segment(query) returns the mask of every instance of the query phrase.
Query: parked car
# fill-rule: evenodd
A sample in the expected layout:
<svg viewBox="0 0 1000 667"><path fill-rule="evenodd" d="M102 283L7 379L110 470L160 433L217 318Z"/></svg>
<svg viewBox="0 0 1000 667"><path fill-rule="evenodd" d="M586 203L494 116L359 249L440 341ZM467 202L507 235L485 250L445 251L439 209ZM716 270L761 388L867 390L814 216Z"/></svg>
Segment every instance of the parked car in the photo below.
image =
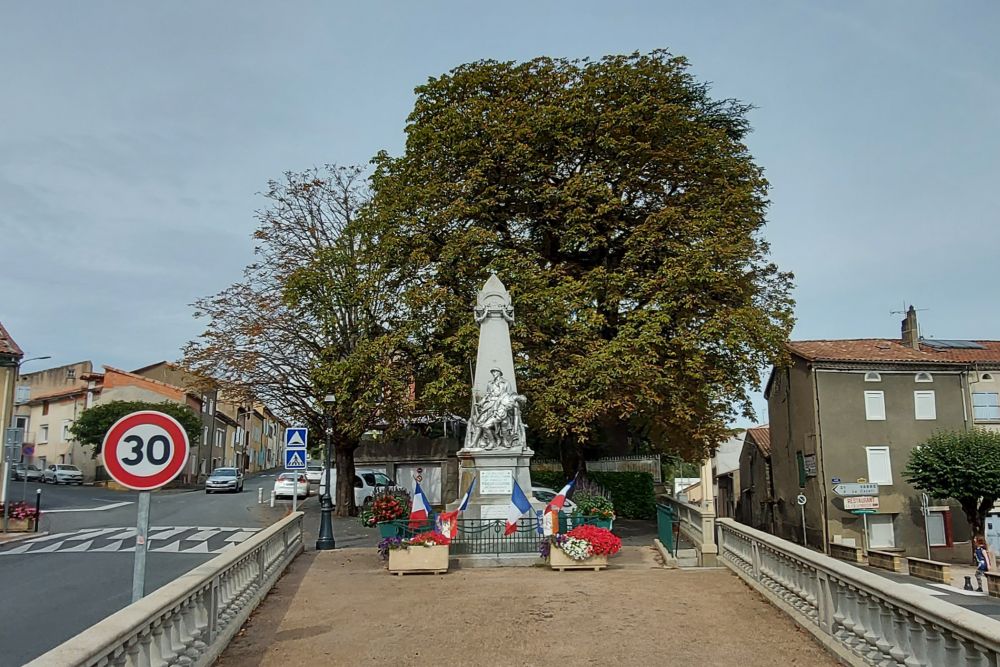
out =
<svg viewBox="0 0 1000 667"><path fill-rule="evenodd" d="M396 483L383 472L365 468L356 468L354 482L355 492L355 505L359 507L372 500L376 493L387 488L395 488ZM331 485L334 490L333 501L336 505L335 491L336 487L336 469L331 467L330 474ZM320 482L320 496L325 492L325 476Z"/></svg>
<svg viewBox="0 0 1000 667"><path fill-rule="evenodd" d="M532 486L532 494L534 498L542 502L548 503L557 495L557 491L548 487ZM576 509L576 504L567 498L563 507L563 511L568 514L573 513Z"/></svg>
<svg viewBox="0 0 1000 667"><path fill-rule="evenodd" d="M294 493L300 498L307 497L310 495L310 487L309 482L304 473L298 473L286 472L279 475L274 485L274 493L276 498L285 497L291 498Z"/></svg>
<svg viewBox="0 0 1000 667"><path fill-rule="evenodd" d="M311 463L307 465L305 473L310 483L319 485L322 480L324 468L322 464L313 464Z"/></svg>
<svg viewBox="0 0 1000 667"><path fill-rule="evenodd" d="M29 481L40 481L43 476L42 470L31 464L26 465L22 463L17 463L12 466L11 475L11 479L16 480L24 480L25 478Z"/></svg>
<svg viewBox="0 0 1000 667"><path fill-rule="evenodd" d="M218 491L242 492L244 484L243 473L236 468L216 468L206 480L205 489L206 494L212 493Z"/></svg>
<svg viewBox="0 0 1000 667"><path fill-rule="evenodd" d="M54 464L48 466L44 472L43 483L66 484L71 484L82 485L83 481L83 475L79 468L73 465L65 464Z"/></svg>

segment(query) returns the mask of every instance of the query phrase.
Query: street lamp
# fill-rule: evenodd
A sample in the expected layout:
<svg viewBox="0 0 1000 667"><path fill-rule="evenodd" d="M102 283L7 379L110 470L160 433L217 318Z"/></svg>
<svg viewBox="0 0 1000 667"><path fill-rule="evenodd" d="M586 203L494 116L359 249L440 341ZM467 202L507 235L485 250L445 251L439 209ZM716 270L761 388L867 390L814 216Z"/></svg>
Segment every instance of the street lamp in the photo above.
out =
<svg viewBox="0 0 1000 667"><path fill-rule="evenodd" d="M321 498L321 518L319 534L316 544L316 550L329 550L334 549L336 545L333 533L332 520L332 514L333 504L331 496L331 488L330 469L332 465L331 458L332 410L335 399L335 395L331 393L324 396L325 428L325 468L324 472L325 480L324 492Z"/></svg>
<svg viewBox="0 0 1000 667"><path fill-rule="evenodd" d="M3 509L2 524L3 533L7 533L9 513L8 492L9 469L11 456L5 441L4 448L4 454L2 488ZM17 381L20 376L20 368L25 364L32 361L50 359L51 355L44 355L21 360L16 365L14 377L12 384L10 425L10 429L16 428L16 417L14 407L14 402L16 399L16 393ZM25 481L28 475L25 472Z"/></svg>

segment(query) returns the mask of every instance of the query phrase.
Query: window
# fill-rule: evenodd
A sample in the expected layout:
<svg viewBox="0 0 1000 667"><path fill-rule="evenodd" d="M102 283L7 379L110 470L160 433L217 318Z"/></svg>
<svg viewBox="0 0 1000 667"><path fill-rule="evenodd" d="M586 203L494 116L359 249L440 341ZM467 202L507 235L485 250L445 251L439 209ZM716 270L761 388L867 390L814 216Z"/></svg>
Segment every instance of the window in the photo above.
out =
<svg viewBox="0 0 1000 667"><path fill-rule="evenodd" d="M48 443L48 425L40 425L39 429L38 438L39 443Z"/></svg>
<svg viewBox="0 0 1000 667"><path fill-rule="evenodd" d="M1000 421L1000 394L993 392L975 392L972 394L973 410L974 421Z"/></svg>
<svg viewBox="0 0 1000 667"><path fill-rule="evenodd" d="M944 512L936 511L930 511L927 516L927 522L926 526L928 541L931 546L948 546Z"/></svg>
<svg viewBox="0 0 1000 667"><path fill-rule="evenodd" d="M42 414L43 416L48 415L49 409L49 405L48 401L43 401L42 406Z"/></svg>
<svg viewBox="0 0 1000 667"><path fill-rule="evenodd" d="M216 428L215 446L223 447L225 446L225 442L224 429Z"/></svg>
<svg viewBox="0 0 1000 667"><path fill-rule="evenodd" d="M915 420L936 420L935 391L914 391Z"/></svg>
<svg viewBox="0 0 1000 667"><path fill-rule="evenodd" d="M864 377L865 382L880 382L881 378L880 374L876 372L867 372Z"/></svg>
<svg viewBox="0 0 1000 667"><path fill-rule="evenodd" d="M30 399L31 388L30 385L20 385L16 387L15 400L15 404L22 404L28 402Z"/></svg>
<svg viewBox="0 0 1000 667"><path fill-rule="evenodd" d="M884 392L880 391L864 391L866 420L885 420Z"/></svg>
<svg viewBox="0 0 1000 667"><path fill-rule="evenodd" d="M915 382L920 383L929 383L934 381L930 373L925 372L921 372L916 374L915 378Z"/></svg>
<svg viewBox="0 0 1000 667"><path fill-rule="evenodd" d="M867 520L868 526L868 546L871 548L895 548L893 519L895 515L889 514L874 514L869 516Z"/></svg>
<svg viewBox="0 0 1000 667"><path fill-rule="evenodd" d="M202 440L202 444L208 444L209 429L206 425L203 428Z"/></svg>
<svg viewBox="0 0 1000 667"><path fill-rule="evenodd" d="M889 447L880 446L878 447L866 447L868 474L868 482L883 485L892 485L892 477Z"/></svg>
<svg viewBox="0 0 1000 667"><path fill-rule="evenodd" d="M980 381L993 381L993 377L991 374L987 373L981 376Z"/></svg>
<svg viewBox="0 0 1000 667"><path fill-rule="evenodd" d="M73 421L69 420L64 420L62 427L62 432L61 436L62 438L62 442L70 442L71 440L70 427Z"/></svg>

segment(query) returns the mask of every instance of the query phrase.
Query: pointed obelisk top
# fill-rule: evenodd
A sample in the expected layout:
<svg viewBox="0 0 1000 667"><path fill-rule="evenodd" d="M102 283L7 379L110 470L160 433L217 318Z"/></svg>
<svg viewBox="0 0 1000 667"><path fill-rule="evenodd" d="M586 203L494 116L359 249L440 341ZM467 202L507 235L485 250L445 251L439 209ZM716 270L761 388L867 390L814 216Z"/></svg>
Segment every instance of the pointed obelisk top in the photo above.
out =
<svg viewBox="0 0 1000 667"><path fill-rule="evenodd" d="M511 296L502 282L495 273L492 273L482 288L478 293L477 300L477 305L481 307L486 306L511 306Z"/></svg>

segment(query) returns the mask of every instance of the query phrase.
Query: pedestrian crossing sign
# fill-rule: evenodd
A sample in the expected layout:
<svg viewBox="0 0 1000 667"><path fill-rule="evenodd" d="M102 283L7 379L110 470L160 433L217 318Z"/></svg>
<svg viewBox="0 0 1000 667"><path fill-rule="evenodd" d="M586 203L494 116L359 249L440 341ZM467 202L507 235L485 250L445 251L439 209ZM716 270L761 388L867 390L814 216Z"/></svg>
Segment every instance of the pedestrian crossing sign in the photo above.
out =
<svg viewBox="0 0 1000 667"><path fill-rule="evenodd" d="M286 449L306 449L308 440L308 429L303 427L290 427L285 429L285 445Z"/></svg>
<svg viewBox="0 0 1000 667"><path fill-rule="evenodd" d="M302 470L306 468L306 456L304 450L296 449L285 449L285 469L290 470Z"/></svg>

